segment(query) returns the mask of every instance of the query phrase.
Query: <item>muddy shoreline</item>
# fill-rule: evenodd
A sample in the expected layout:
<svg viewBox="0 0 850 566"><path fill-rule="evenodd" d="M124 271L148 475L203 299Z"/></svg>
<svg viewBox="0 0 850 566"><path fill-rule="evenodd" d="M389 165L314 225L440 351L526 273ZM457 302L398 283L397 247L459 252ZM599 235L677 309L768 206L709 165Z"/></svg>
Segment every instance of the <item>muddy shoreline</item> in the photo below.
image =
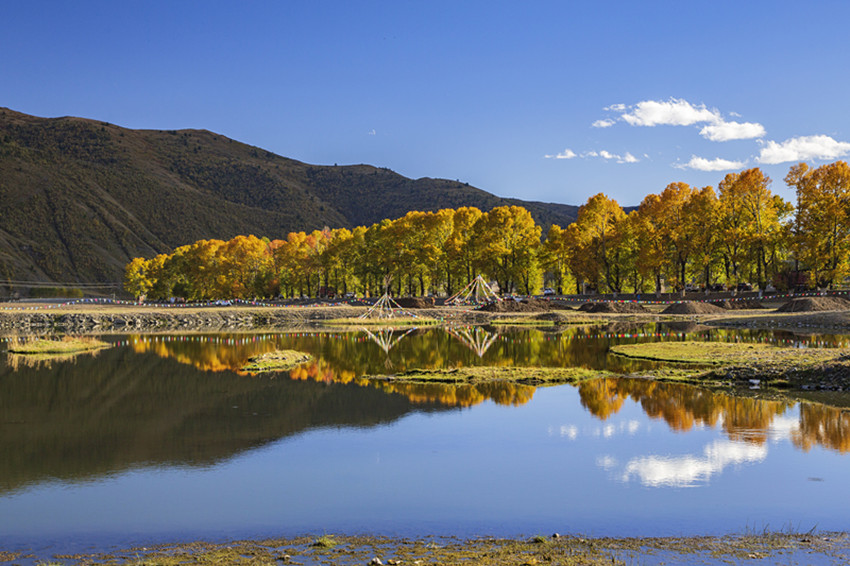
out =
<svg viewBox="0 0 850 566"><path fill-rule="evenodd" d="M201 330L218 331L266 328L288 328L306 325L340 323L346 325L356 324L356 318L367 312L368 307L352 305L269 306L170 306L82 303L67 305L44 303L4 303L0 311L0 333L54 332L75 333L156 331L169 330ZM774 310L733 310L709 314L662 314L662 306L651 306L645 313L586 312L569 308L554 308L541 311L494 311L478 310L468 307L442 307L407 310L415 318L420 318L424 323L496 324L500 323L542 325L673 322L706 324L710 326L769 329L783 329L807 332L850 332L850 311L842 310L834 311L782 313Z"/></svg>
<svg viewBox="0 0 850 566"><path fill-rule="evenodd" d="M850 534L843 532L770 533L764 532L737 535L684 537L591 537L553 534L533 536L529 538L500 538L484 537L468 539L453 537L400 538L376 536L352 536L328 534L290 538L273 538L219 542L196 541L76 554L53 554L46 563L42 552L0 550L0 563L87 565L127 565L172 566L178 564L241 564L247 566L267 566L271 564L295 564L305 566L332 564L343 566L366 565L413 565L418 566L479 564L485 566L523 566L543 564L583 564L591 566L639 564L727 564L750 560L791 563L844 564L850 554Z"/></svg>
<svg viewBox="0 0 850 566"><path fill-rule="evenodd" d="M265 307L261 306L194 307L140 306L78 304L59 307L48 305L35 305L17 309L8 307L0 313L0 332L38 332L51 331L71 333L158 331L165 330L207 330L212 331L243 330L259 328L289 328L307 324L326 324L332 321L356 319L367 311L367 307L355 306L343 306ZM424 320L447 320L472 324L486 323L494 317L489 314L462 308L437 308L415 312Z"/></svg>

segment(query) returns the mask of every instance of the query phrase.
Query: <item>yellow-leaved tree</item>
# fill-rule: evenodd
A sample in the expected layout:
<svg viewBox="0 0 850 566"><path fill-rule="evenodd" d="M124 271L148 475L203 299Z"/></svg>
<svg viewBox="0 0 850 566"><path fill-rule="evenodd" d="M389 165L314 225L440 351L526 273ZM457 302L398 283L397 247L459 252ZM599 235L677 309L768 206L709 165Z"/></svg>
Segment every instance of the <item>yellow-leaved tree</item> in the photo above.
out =
<svg viewBox="0 0 850 566"><path fill-rule="evenodd" d="M850 167L844 160L811 169L804 163L793 166L784 181L796 189L797 207L795 234L795 247L800 261L811 270L813 283L825 287L843 281L850 273Z"/></svg>
<svg viewBox="0 0 850 566"><path fill-rule="evenodd" d="M615 200L608 198L602 192L590 198L579 210L576 222L575 243L576 251L581 257L576 263L583 276L598 289L603 281L611 292L621 292L627 273L621 260L625 257L626 242L623 237L622 225L626 219L626 214Z"/></svg>
<svg viewBox="0 0 850 566"><path fill-rule="evenodd" d="M534 221L530 213L524 208L516 206L504 206L495 208L481 216L473 227L473 236L480 250L478 261L481 271L498 281L501 293L517 291L527 294L532 294L540 288L541 274L537 260L537 249L540 244L541 229Z"/></svg>
<svg viewBox="0 0 850 566"><path fill-rule="evenodd" d="M785 251L780 243L785 240L788 230L787 220L794 208L769 190L770 178L765 176L758 167L737 173L729 173L719 185L719 202L721 237L727 269L727 280L738 282L742 276L754 276L762 289L777 270L784 259Z"/></svg>

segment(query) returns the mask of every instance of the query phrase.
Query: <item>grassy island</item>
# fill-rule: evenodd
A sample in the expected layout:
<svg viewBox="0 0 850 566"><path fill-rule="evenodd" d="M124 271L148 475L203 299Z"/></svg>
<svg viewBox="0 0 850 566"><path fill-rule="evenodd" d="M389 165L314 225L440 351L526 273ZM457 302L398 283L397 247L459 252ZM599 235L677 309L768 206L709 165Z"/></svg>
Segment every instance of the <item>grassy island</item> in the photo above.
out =
<svg viewBox="0 0 850 566"><path fill-rule="evenodd" d="M60 339L47 339L41 338L30 340L15 338L9 341L8 351L15 354L32 355L71 354L97 350L104 348L109 347L108 343L96 339L92 337L73 337L67 336Z"/></svg>
<svg viewBox="0 0 850 566"><path fill-rule="evenodd" d="M269 372L286 371L312 359L311 355L306 353L292 350L279 350L249 358L248 363L241 368L241 371L251 373Z"/></svg>
<svg viewBox="0 0 850 566"><path fill-rule="evenodd" d="M573 383L588 379L610 377L618 377L618 375L604 370L594 370L578 367L510 367L488 366L472 366L467 367L448 369L415 369L390 375L365 376L368 379L416 383L429 382L452 384L476 384L492 382L503 382L533 384L558 383Z"/></svg>
<svg viewBox="0 0 850 566"><path fill-rule="evenodd" d="M710 365L732 365L772 363L792 363L797 366L806 365L834 360L849 353L847 349L806 349L776 346L768 344L684 341L685 342L654 342L611 346L610 351L618 355L634 358L658 361Z"/></svg>

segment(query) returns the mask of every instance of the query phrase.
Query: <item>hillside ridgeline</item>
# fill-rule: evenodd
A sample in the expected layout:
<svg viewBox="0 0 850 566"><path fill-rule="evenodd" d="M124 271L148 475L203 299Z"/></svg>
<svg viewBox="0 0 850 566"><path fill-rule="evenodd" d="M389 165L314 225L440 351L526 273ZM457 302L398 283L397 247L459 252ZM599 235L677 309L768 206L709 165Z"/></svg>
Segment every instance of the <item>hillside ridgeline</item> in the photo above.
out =
<svg viewBox="0 0 850 566"><path fill-rule="evenodd" d="M527 208L545 231L554 223L565 226L574 220L578 207L501 198L460 182L438 179L408 179L388 169L366 165L317 166L282 157L205 130L158 131L125 129L111 124L80 118L39 118L0 108L0 295L3 280L74 282L121 281L125 264L134 257L149 257L201 239L228 239L243 233L282 239L288 232L372 224L386 218L397 218L412 210L430 211L471 205L486 211L498 206L517 205Z"/></svg>

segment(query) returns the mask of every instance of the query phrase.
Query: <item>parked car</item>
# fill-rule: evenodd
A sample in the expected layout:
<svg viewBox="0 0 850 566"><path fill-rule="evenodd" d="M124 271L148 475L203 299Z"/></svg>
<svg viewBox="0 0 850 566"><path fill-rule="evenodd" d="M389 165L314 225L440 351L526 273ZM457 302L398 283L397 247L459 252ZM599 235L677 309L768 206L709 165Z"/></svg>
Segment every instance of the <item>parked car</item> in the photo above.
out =
<svg viewBox="0 0 850 566"><path fill-rule="evenodd" d="M710 290L714 292L719 292L726 291L726 285L719 283L717 283L710 286Z"/></svg>
<svg viewBox="0 0 850 566"><path fill-rule="evenodd" d="M753 290L753 286L749 283L742 282L737 285L736 290L740 292L752 291Z"/></svg>
<svg viewBox="0 0 850 566"><path fill-rule="evenodd" d="M543 293L544 296L555 295L555 293L554 289L550 288L544 288Z"/></svg>

